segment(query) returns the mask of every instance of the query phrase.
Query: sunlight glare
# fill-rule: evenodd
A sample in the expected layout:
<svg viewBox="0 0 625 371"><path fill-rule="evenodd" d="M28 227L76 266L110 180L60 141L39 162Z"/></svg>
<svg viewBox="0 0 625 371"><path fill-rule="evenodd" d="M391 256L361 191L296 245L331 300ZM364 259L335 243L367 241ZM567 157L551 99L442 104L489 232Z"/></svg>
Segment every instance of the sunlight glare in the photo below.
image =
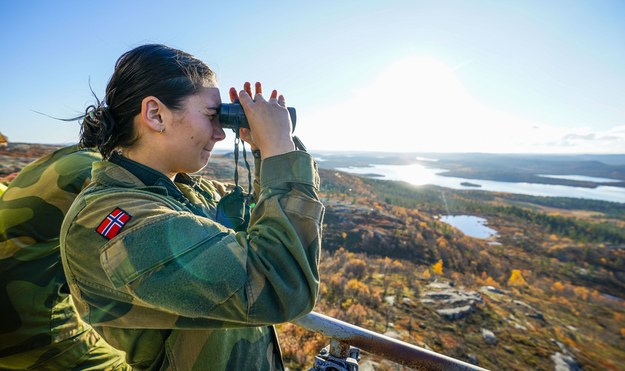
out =
<svg viewBox="0 0 625 371"><path fill-rule="evenodd" d="M311 122L322 123L336 134L324 136L323 142L315 143L323 149L341 149L341 140L349 138L365 150L384 151L433 151L437 152L483 150L507 150L518 141L536 134L529 130L533 124L483 106L470 95L457 77L455 70L434 58L413 56L393 63L376 77L368 87L353 91L353 95L345 101L310 116L311 125L319 135L319 125ZM311 129L310 136L315 135Z"/></svg>

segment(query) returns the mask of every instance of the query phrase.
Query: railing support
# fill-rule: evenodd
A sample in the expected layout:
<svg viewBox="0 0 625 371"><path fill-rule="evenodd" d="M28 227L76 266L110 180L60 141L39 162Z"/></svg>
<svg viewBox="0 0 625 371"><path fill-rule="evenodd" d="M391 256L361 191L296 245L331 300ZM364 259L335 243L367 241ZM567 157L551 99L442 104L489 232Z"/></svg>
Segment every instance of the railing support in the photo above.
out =
<svg viewBox="0 0 625 371"><path fill-rule="evenodd" d="M366 351L402 365L418 370L471 370L476 371L485 369L435 352L409 344L369 330L314 312L291 322L308 330L320 333L332 339L330 345L331 354L338 357L349 351L349 345L354 346Z"/></svg>

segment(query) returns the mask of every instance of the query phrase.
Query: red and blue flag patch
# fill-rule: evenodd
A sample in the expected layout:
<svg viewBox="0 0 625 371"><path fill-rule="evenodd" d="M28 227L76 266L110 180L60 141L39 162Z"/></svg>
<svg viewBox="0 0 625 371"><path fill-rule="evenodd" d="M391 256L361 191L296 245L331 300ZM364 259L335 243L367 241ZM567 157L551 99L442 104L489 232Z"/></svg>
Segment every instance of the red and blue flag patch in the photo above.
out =
<svg viewBox="0 0 625 371"><path fill-rule="evenodd" d="M96 229L99 234L108 239L111 239L117 235L125 225L132 217L132 216L120 208L118 207L109 214L100 224Z"/></svg>

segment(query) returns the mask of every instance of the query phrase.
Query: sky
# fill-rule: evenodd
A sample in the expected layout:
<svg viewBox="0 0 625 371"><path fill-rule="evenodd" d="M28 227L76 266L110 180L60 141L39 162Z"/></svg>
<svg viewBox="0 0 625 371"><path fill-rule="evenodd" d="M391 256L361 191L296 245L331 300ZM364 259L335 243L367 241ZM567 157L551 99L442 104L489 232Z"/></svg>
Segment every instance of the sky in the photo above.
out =
<svg viewBox="0 0 625 371"><path fill-rule="evenodd" d="M94 101L89 86L101 99L116 60L124 52L145 43L161 43L189 52L210 65L218 74L222 100L228 101L228 87L242 87L243 81L262 82L266 91L276 88L297 111L296 134L310 150L421 152L558 153L625 153L625 0L482 1L433 0L283 1L101 1L97 2L5 0L0 3L0 131L13 142L68 144L78 141L79 123L55 120L36 112L63 118L75 117ZM233 148L233 134L228 130L228 138L216 148Z"/></svg>

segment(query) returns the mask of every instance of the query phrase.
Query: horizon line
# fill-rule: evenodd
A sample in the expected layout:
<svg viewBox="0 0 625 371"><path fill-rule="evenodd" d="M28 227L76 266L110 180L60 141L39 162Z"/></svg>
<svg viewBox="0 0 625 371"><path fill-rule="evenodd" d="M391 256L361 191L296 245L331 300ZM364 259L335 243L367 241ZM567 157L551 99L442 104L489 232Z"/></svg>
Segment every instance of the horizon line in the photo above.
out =
<svg viewBox="0 0 625 371"><path fill-rule="evenodd" d="M563 156L581 156L585 155L604 156L625 156L625 152L618 153L606 152L496 152L474 151L400 151L378 150L369 150L353 149L347 150L319 149L309 148L306 152L313 153L367 153L390 154L474 154L497 155L540 155ZM74 142L58 143L51 143L11 141L5 144L15 144L40 145L47 146L66 146L78 144ZM229 153L234 151L231 149L215 148L214 147L213 152L218 153Z"/></svg>

